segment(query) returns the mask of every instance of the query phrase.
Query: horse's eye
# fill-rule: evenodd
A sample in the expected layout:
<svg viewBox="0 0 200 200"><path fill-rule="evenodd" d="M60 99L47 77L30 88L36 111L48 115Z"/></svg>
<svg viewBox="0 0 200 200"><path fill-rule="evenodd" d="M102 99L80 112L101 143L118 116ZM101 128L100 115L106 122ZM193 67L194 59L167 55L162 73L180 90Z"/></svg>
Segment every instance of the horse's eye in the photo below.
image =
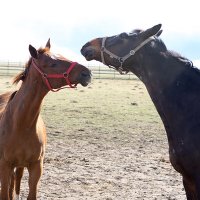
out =
<svg viewBox="0 0 200 200"><path fill-rule="evenodd" d="M51 63L51 67L56 67L56 63L53 63L52 65Z"/></svg>
<svg viewBox="0 0 200 200"><path fill-rule="evenodd" d="M138 35L136 33L132 33L130 34L132 37L136 37Z"/></svg>
<svg viewBox="0 0 200 200"><path fill-rule="evenodd" d="M128 34L124 32L125 33L122 33L118 36L123 39L124 39L128 37Z"/></svg>

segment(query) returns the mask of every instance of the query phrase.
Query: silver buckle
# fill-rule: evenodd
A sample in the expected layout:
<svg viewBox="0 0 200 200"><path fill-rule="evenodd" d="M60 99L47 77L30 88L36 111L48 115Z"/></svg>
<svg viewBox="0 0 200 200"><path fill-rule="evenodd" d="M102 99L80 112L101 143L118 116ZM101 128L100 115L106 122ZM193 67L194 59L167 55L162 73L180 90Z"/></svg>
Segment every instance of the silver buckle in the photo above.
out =
<svg viewBox="0 0 200 200"><path fill-rule="evenodd" d="M132 49L130 52L130 55L134 55L135 53L134 49L133 51Z"/></svg>

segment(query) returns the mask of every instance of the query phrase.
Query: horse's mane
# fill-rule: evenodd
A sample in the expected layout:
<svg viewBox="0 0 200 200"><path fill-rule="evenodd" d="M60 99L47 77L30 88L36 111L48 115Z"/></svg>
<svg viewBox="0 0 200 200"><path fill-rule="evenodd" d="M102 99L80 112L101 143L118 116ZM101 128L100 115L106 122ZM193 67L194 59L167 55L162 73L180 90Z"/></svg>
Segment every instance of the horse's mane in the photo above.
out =
<svg viewBox="0 0 200 200"><path fill-rule="evenodd" d="M151 46L151 51L152 49L152 48L156 51L156 55L159 52L170 60L171 60L172 63L176 62L180 64L180 65L186 69L186 73L190 73L195 74L200 78L200 69L194 66L192 61L178 53L176 51L168 50L165 44L159 36L155 35L155 39L154 42L155 42L153 46ZM133 29L129 34L130 37L135 34L138 34L144 30L141 29Z"/></svg>
<svg viewBox="0 0 200 200"><path fill-rule="evenodd" d="M27 73L31 63L32 59L30 57L29 61L25 64L25 70L16 75L13 79L13 84L17 84L21 79L23 82L26 76L26 72Z"/></svg>
<svg viewBox="0 0 200 200"><path fill-rule="evenodd" d="M7 92L0 95L0 106L2 104L9 99L12 93L11 92Z"/></svg>
<svg viewBox="0 0 200 200"><path fill-rule="evenodd" d="M12 99L13 99L16 94L18 90L17 90L13 92L12 92L8 100L9 103Z"/></svg>
<svg viewBox="0 0 200 200"><path fill-rule="evenodd" d="M165 52L165 55L169 57L169 56L174 59L177 60L177 61L189 66L192 66L190 67L194 68L192 61L178 53L175 51L169 50Z"/></svg>
<svg viewBox="0 0 200 200"><path fill-rule="evenodd" d="M3 111L7 104L7 103L11 101L17 92L18 91L13 91L15 92L7 92L0 95L0 114L1 112L2 111Z"/></svg>
<svg viewBox="0 0 200 200"><path fill-rule="evenodd" d="M30 57L28 61L25 65L25 67L24 71L23 71L16 75L13 79L13 84L17 84L20 80L23 81L24 81L28 72L28 70L30 66L32 61L32 57ZM48 49L50 48L40 48L39 47L38 54L42 54L50 50Z"/></svg>
<svg viewBox="0 0 200 200"><path fill-rule="evenodd" d="M181 64L185 67L186 70L187 68L187 73L194 73L198 75L200 80L200 69L193 65L193 62L187 58L176 52L171 50L168 50L165 52L162 53L166 55L164 56L166 56L171 60L173 60L173 63L175 61Z"/></svg>

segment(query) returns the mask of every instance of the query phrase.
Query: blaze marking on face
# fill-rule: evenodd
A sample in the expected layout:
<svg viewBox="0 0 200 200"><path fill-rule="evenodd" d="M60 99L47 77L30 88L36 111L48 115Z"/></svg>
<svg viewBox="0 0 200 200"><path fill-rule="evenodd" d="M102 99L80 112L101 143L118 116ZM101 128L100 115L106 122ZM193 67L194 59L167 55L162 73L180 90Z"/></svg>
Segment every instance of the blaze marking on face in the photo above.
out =
<svg viewBox="0 0 200 200"><path fill-rule="evenodd" d="M96 40L92 40L90 43L90 46L97 48L95 49L100 49L101 47L99 40L100 39L94 39Z"/></svg>
<svg viewBox="0 0 200 200"><path fill-rule="evenodd" d="M57 60L59 60L71 62L71 61L60 54L51 54L49 55L52 59Z"/></svg>

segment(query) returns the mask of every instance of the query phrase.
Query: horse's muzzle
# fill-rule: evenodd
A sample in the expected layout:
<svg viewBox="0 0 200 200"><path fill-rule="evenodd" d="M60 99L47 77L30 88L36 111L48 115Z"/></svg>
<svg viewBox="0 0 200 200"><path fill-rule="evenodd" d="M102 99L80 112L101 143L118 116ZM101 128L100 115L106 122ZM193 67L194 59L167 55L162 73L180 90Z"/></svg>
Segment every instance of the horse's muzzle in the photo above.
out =
<svg viewBox="0 0 200 200"><path fill-rule="evenodd" d="M85 87L86 86L90 83L91 83L92 75L90 70L86 71L81 72L79 80L80 84Z"/></svg>
<svg viewBox="0 0 200 200"><path fill-rule="evenodd" d="M81 54L85 57L87 61L92 61L90 60L94 59L94 54L95 54L94 50L89 47L85 47L83 46L81 50Z"/></svg>

